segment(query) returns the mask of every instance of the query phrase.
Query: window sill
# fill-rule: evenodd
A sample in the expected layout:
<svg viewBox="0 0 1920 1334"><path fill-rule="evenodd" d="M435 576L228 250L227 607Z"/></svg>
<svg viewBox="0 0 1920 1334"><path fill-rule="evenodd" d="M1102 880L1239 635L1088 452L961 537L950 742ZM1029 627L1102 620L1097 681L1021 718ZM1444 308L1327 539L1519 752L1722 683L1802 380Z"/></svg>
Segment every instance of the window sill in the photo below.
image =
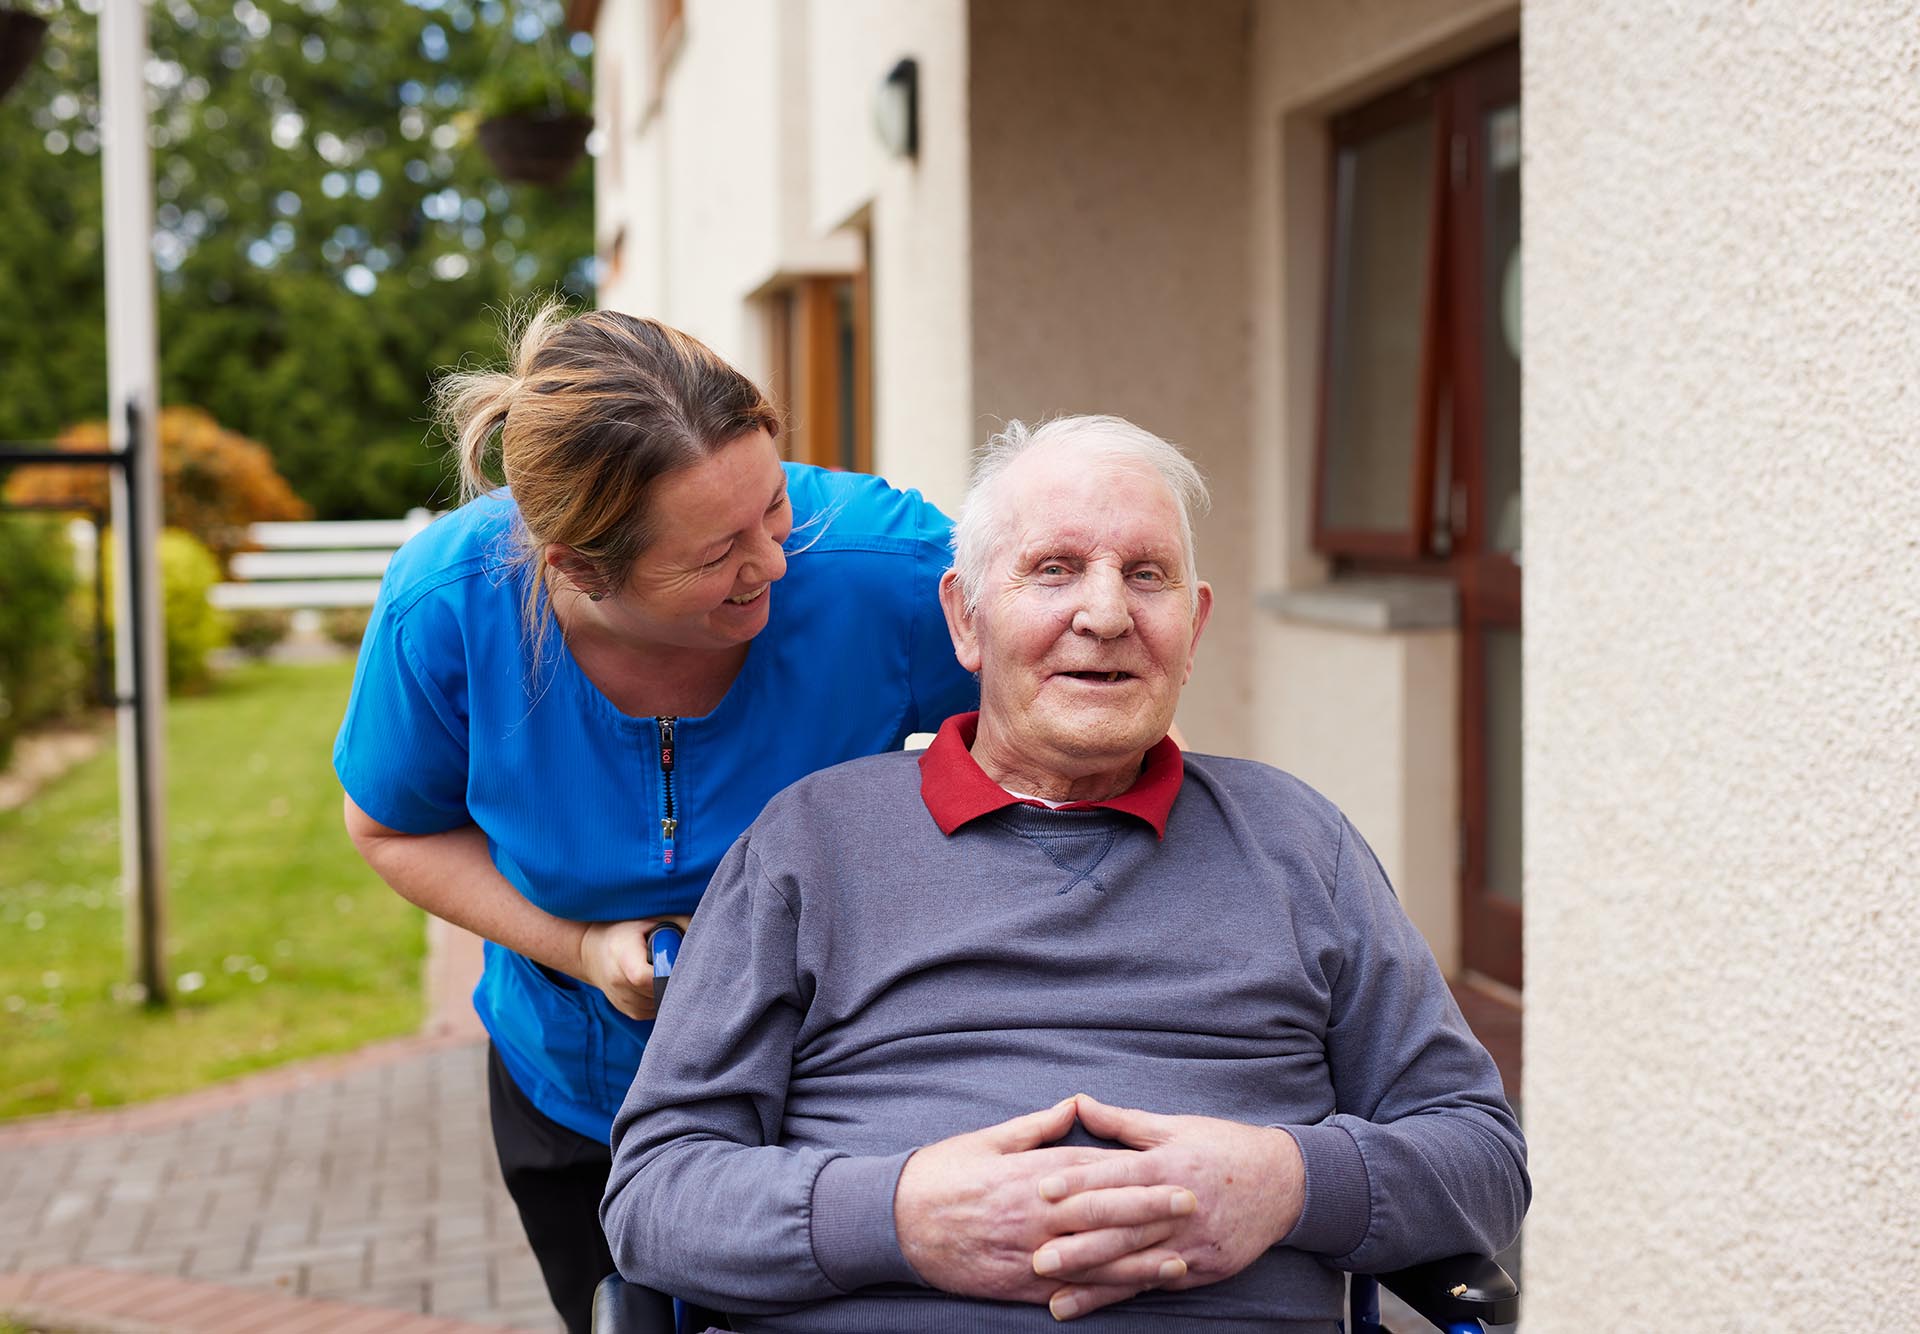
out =
<svg viewBox="0 0 1920 1334"><path fill-rule="evenodd" d="M1265 592L1256 599L1262 608L1289 622L1319 627L1373 633L1450 629L1458 625L1458 593L1451 580L1413 576L1341 577L1316 587Z"/></svg>

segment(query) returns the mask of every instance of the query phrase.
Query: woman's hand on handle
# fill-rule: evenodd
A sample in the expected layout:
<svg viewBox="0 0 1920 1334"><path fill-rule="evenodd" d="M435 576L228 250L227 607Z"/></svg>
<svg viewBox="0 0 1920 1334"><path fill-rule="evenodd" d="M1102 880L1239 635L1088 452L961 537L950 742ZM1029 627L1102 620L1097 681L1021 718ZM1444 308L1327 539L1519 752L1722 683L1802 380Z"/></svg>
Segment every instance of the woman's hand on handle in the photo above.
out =
<svg viewBox="0 0 1920 1334"><path fill-rule="evenodd" d="M685 916L590 924L553 916L530 902L493 866L485 835L472 824L438 834L412 835L381 825L347 797L343 806L346 828L364 859L399 894L432 914L516 952L533 961L600 988L621 1012L640 1019L652 1019L656 1008L647 934L662 922L688 923Z"/></svg>
<svg viewBox="0 0 1920 1334"><path fill-rule="evenodd" d="M653 987L654 976L648 937L655 928L669 922L685 930L690 920L686 915L587 924L580 940L577 976L599 989L620 1012L636 1020L654 1019L658 1004Z"/></svg>

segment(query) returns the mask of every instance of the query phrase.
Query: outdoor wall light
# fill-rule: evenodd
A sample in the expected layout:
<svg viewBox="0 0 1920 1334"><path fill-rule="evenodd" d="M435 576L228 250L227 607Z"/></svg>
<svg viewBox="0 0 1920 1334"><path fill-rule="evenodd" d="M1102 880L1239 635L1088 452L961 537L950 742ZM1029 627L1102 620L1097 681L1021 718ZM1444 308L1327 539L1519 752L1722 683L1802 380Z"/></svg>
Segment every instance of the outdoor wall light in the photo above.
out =
<svg viewBox="0 0 1920 1334"><path fill-rule="evenodd" d="M872 108L875 132L890 156L912 159L918 155L918 132L917 61L908 56L898 61L875 90Z"/></svg>

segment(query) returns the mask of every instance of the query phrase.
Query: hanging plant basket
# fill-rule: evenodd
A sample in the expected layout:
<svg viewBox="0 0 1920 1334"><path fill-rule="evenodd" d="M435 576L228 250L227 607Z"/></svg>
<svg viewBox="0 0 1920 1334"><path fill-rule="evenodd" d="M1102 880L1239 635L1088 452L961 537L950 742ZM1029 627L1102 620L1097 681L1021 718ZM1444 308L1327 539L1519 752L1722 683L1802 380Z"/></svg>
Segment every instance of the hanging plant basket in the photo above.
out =
<svg viewBox="0 0 1920 1334"><path fill-rule="evenodd" d="M547 186L560 185L585 153L586 141L594 122L589 115L518 112L494 116L480 123L476 137L503 180Z"/></svg>
<svg viewBox="0 0 1920 1334"><path fill-rule="evenodd" d="M45 36L47 21L40 16L11 9L0 8L0 98L4 98L32 64Z"/></svg>

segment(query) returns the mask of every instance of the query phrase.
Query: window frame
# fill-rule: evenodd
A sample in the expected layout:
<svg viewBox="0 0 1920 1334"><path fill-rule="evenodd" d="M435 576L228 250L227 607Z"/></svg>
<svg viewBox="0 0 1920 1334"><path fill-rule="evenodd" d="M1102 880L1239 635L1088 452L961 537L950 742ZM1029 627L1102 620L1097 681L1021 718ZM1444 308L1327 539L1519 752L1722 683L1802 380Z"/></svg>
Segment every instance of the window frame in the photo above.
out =
<svg viewBox="0 0 1920 1334"><path fill-rule="evenodd" d="M1457 888L1463 967L1518 989L1523 983L1522 904L1497 896L1490 887L1488 642L1493 631L1523 632L1520 561L1492 546L1482 335L1487 315L1485 185L1490 170L1481 122L1488 111L1522 101L1518 42L1511 39L1330 119L1325 284L1319 362L1319 416L1314 444L1313 545L1339 573L1410 574L1446 579L1459 594L1458 774L1460 827ZM1429 200L1428 263L1414 437L1409 443L1412 494L1407 526L1392 532L1332 528L1326 522L1335 336L1342 294L1337 278L1343 232L1338 185L1342 151L1431 110L1435 126L1434 180Z"/></svg>
<svg viewBox="0 0 1920 1334"><path fill-rule="evenodd" d="M1434 472L1439 415L1435 402L1440 387L1442 290L1447 128L1434 79L1421 79L1333 118L1329 124L1326 292L1322 310L1312 507L1313 546L1330 557L1407 561L1421 559L1432 545ZM1419 369L1416 378L1416 426L1407 446L1411 478L1407 524L1398 530L1335 527L1328 518L1329 432L1334 376L1334 340L1341 318L1341 242L1348 229L1342 226L1340 180L1342 154L1369 139L1430 114L1434 123L1433 180L1430 185Z"/></svg>
<svg viewBox="0 0 1920 1334"><path fill-rule="evenodd" d="M1456 528L1450 567L1461 596L1461 846L1460 887L1462 966L1519 989L1523 986L1522 905L1495 895L1488 883L1490 856L1487 730L1489 681L1485 663L1490 632L1506 630L1523 633L1520 562L1491 544L1492 498L1487 495L1485 374L1481 335L1486 316L1484 183L1490 169L1479 125L1488 110L1521 100L1518 45L1508 44L1476 57L1451 71L1448 118L1459 151L1458 166L1450 169L1450 272L1466 292L1450 302L1452 355L1454 475L1463 489L1462 501L1450 505Z"/></svg>
<svg viewBox="0 0 1920 1334"><path fill-rule="evenodd" d="M769 362L772 368L769 387L783 418L782 454L790 460L829 468L871 473L873 469L870 287L864 265L854 272L797 277L766 295ZM844 325L838 307L844 293L850 306ZM851 458L842 450L850 442Z"/></svg>
<svg viewBox="0 0 1920 1334"><path fill-rule="evenodd" d="M1476 136L1466 133L1478 111L1519 98L1519 43L1511 40L1333 116L1328 123L1325 290L1321 309L1311 513L1312 548L1340 566L1383 572L1421 570L1437 573L1457 548L1482 549L1487 534L1479 496L1454 494L1463 477L1477 484L1483 476L1481 445L1484 423L1477 330L1485 309L1477 279L1483 235L1480 211L1466 186L1481 179L1483 151ZM1329 522L1330 412L1334 389L1334 339L1341 315L1340 250L1344 234L1339 184L1343 151L1429 113L1434 123L1433 181L1429 199L1420 365L1416 386L1416 427L1408 443L1409 501L1406 524L1396 529L1342 528Z"/></svg>

